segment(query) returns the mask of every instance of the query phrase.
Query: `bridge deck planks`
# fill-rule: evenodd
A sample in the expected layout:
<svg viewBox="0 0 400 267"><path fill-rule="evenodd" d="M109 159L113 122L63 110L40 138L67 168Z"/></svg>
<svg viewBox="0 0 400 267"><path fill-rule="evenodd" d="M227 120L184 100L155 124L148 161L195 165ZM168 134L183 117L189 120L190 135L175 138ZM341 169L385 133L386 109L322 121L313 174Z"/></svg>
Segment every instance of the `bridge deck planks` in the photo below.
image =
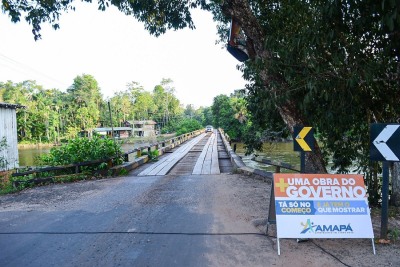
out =
<svg viewBox="0 0 400 267"><path fill-rule="evenodd" d="M216 131L215 136L215 137L213 145L212 153L211 170L211 174L220 174L219 162L218 157L218 134Z"/></svg>
<svg viewBox="0 0 400 267"><path fill-rule="evenodd" d="M208 148L212 137L210 137L207 142L203 148L203 149L196 163L192 172L192 174L201 174L202 172L203 165L205 157L206 157L207 151Z"/></svg>
<svg viewBox="0 0 400 267"><path fill-rule="evenodd" d="M218 132L214 131L209 139L207 143L204 147L202 152L197 161L193 170L192 174L220 174L218 159L217 137L217 133Z"/></svg>
<svg viewBox="0 0 400 267"><path fill-rule="evenodd" d="M200 135L189 141L189 142L182 145L173 153L168 156L161 159L156 163L150 166L137 175L139 176L145 176L162 175L166 175L172 167L174 167L178 161L182 159L190 150L193 146L197 144L205 135L204 133Z"/></svg>

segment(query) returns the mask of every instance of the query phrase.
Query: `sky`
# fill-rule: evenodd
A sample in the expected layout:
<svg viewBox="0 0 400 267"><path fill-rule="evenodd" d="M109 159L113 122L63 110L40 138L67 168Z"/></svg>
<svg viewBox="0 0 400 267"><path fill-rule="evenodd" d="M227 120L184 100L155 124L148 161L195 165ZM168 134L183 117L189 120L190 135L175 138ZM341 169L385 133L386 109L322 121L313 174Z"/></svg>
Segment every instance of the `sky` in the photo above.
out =
<svg viewBox="0 0 400 267"><path fill-rule="evenodd" d="M6 14L0 12L0 81L21 82L27 80L34 80L46 89L57 88L64 91L71 86L75 77L84 74L90 74L96 79L105 99L110 97L116 92L125 90L127 83L134 81L140 83L147 91L151 91L164 78L172 78L176 96L183 105L192 104L197 108L201 106L211 106L214 97L220 94L230 95L236 89L243 89L246 83L237 67L240 63L228 53L222 44L216 44L217 30L211 14L200 10L195 10L193 17L196 30L185 29L176 31L171 30L159 37L151 36L136 19L125 15L112 7L104 12L97 10L96 4L77 3L75 12L64 13L60 18L60 30L53 30L48 24L42 24L42 39L35 42L29 24L23 19L17 24L12 23Z"/></svg>

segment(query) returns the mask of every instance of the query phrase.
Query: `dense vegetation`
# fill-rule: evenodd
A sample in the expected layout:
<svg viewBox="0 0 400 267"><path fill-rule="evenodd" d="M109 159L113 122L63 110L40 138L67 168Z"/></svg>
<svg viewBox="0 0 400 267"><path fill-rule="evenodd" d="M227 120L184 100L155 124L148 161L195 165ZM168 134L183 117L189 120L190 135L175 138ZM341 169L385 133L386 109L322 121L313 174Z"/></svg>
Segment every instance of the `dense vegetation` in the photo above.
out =
<svg viewBox="0 0 400 267"><path fill-rule="evenodd" d="M63 145L59 147L55 147L51 148L50 153L41 156L41 162L46 165L54 166L63 165L67 165L73 163L77 163L96 160L111 159L117 164L122 163L122 157L123 153L121 147L118 143L111 139L107 138L102 138L95 136L92 138L76 138L68 141L68 143Z"/></svg>
<svg viewBox="0 0 400 267"><path fill-rule="evenodd" d="M175 132L179 126L178 122L185 118L191 118L197 120L200 126L208 123L210 115L202 112L208 110L204 108L195 109L190 104L184 109L175 95L171 79L163 79L160 84L156 86L152 92L146 90L136 82L129 83L126 89L116 93L108 100L103 99L97 82L92 75L84 74L75 78L72 85L64 92L58 89L46 89L32 81L27 81L16 83L11 81L0 83L0 102L6 102L26 106L22 109L17 109L17 116L18 138L19 142L38 143L58 143L63 140L68 140L76 137L81 132L90 132L94 127L111 127L110 117L107 102L110 102L113 126L124 126L124 121L135 120L155 120L162 129L166 127L165 131Z"/></svg>
<svg viewBox="0 0 400 267"><path fill-rule="evenodd" d="M5 171L0 176L0 194L15 192L38 184L43 184L59 182L63 183L86 179L96 179L99 177L105 177L113 174L109 168L123 163L123 154L120 144L114 140L106 138L101 138L95 135L93 138L75 138L68 141L67 143L57 147L53 147L48 154L41 155L37 160L38 165L44 165L45 169L37 173L28 173L22 176L11 176L11 172ZM4 143L0 141L0 150L4 148ZM61 168L52 168L48 166L56 166ZM25 170L30 172L30 169Z"/></svg>
<svg viewBox="0 0 400 267"><path fill-rule="evenodd" d="M211 108L213 116L213 126L223 128L225 131L232 139L241 140L247 135L248 128L251 123L246 107L246 102L242 95L241 95L239 91L235 91L234 93L229 96L223 95L219 95L215 97Z"/></svg>

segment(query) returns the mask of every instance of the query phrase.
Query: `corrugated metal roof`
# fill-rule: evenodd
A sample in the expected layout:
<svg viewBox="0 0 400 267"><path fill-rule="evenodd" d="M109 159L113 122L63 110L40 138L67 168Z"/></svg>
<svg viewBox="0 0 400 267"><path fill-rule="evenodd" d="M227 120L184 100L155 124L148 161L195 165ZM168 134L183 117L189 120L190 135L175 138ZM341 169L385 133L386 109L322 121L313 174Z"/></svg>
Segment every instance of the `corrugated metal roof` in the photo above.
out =
<svg viewBox="0 0 400 267"><path fill-rule="evenodd" d="M138 124L151 125L155 125L158 123L152 120L145 120L143 121L127 121L131 124Z"/></svg>
<svg viewBox="0 0 400 267"><path fill-rule="evenodd" d="M95 128L94 131L99 132L112 131L112 128L110 127L104 127L102 128ZM132 128L128 127L114 127L113 130L116 131L124 131L124 130L128 131L132 131Z"/></svg>
<svg viewBox="0 0 400 267"><path fill-rule="evenodd" d="M13 104L2 102L0 102L0 107L3 108L15 109L18 108L25 108L25 106L17 104Z"/></svg>

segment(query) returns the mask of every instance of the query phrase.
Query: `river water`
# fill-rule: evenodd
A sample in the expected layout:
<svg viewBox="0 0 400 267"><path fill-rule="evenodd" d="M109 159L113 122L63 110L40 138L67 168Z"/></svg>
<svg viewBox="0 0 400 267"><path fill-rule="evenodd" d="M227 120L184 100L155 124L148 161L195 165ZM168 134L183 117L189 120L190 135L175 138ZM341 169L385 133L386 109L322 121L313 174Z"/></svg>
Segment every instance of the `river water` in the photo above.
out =
<svg viewBox="0 0 400 267"><path fill-rule="evenodd" d="M43 146L45 147L34 146L36 147L22 147L18 148L19 158L19 165L22 166L33 166L37 165L36 162L36 158L41 155L49 153L51 147ZM137 145L131 144L122 144L122 149L125 153L126 152L135 148L135 147L142 146L145 144L143 143L137 143Z"/></svg>
<svg viewBox="0 0 400 267"><path fill-rule="evenodd" d="M22 166L33 166L37 165L35 161L36 158L41 155L49 153L50 147L42 147L37 146L33 147L28 147L18 148L19 160L19 165Z"/></svg>
<svg viewBox="0 0 400 267"><path fill-rule="evenodd" d="M300 156L299 152L293 151L293 142L285 142L283 143L264 143L262 152L256 152L255 154L264 158L271 160L287 163L293 166L297 169L300 169ZM273 172L275 171L275 167L250 160L254 155L254 154L246 156L245 153L245 148L243 143L237 143L236 154L241 157L244 163L248 166L253 168L260 169ZM280 172L286 172L282 167ZM232 149L234 145L232 142Z"/></svg>
<svg viewBox="0 0 400 267"><path fill-rule="evenodd" d="M281 161L290 164L294 166L298 169L300 168L300 158L298 152L293 151L293 142L288 142L286 143L271 143L273 144L265 143L263 146L263 152L255 153L257 154L271 160ZM38 147L23 148L19 148L19 166L36 166L35 158L40 155L49 153L51 147ZM275 167L256 162L251 160L252 155L246 156L244 155L245 151L244 144L242 143L236 143L237 147L236 152L243 160L246 165L253 168L261 169L269 171L274 171ZM121 148L125 151L131 150L137 146L131 144L123 144ZM144 145L142 143L137 145ZM282 168L281 170L283 173L284 171Z"/></svg>

